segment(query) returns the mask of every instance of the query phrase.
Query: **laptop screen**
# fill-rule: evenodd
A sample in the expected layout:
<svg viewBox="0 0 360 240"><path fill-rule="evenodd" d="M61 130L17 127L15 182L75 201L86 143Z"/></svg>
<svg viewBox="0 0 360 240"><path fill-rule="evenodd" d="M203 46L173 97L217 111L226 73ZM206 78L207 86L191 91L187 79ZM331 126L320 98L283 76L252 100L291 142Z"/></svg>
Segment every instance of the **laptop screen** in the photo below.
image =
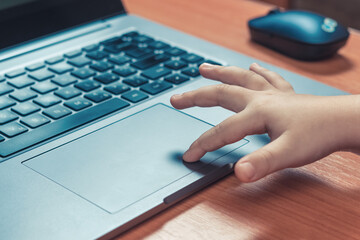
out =
<svg viewBox="0 0 360 240"><path fill-rule="evenodd" d="M125 10L120 0L0 0L0 30L1 34L0 43L0 49L4 49L42 36L69 28L85 23L117 14L125 13Z"/></svg>

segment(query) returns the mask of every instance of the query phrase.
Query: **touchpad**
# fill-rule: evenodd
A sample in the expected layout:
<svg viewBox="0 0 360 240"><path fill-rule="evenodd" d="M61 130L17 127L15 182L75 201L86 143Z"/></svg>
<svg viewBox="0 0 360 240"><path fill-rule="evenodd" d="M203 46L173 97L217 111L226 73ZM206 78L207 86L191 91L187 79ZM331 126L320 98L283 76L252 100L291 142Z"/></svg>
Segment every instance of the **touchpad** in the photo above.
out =
<svg viewBox="0 0 360 240"><path fill-rule="evenodd" d="M173 158L179 153L184 153L191 143L204 132L213 126L162 104L158 104L149 108L68 143L24 162L23 164L98 206L108 212L113 213L118 211L183 177L192 172L190 168L186 167L182 161ZM209 154L206 159L210 162L242 145L247 142L244 140L234 145L229 146Z"/></svg>

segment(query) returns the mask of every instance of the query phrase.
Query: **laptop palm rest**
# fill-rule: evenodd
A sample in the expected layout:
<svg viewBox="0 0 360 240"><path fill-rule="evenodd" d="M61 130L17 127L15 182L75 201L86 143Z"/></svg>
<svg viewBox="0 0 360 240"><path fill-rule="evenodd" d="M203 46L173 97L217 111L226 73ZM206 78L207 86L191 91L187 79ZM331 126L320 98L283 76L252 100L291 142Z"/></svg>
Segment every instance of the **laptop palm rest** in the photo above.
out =
<svg viewBox="0 0 360 240"><path fill-rule="evenodd" d="M23 162L23 164L44 176L96 205L109 213L115 213L141 199L163 188L210 163L246 143L246 139L237 143L208 154L203 158L201 164L197 163L190 167L182 161L179 157L199 135L211 128L211 125L162 104L158 104L68 143Z"/></svg>

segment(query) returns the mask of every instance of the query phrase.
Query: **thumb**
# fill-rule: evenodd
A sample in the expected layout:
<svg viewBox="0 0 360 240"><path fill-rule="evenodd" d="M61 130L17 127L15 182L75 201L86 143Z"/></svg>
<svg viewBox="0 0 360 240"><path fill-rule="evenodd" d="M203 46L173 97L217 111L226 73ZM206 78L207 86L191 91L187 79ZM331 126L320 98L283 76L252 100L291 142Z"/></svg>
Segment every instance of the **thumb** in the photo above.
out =
<svg viewBox="0 0 360 240"><path fill-rule="evenodd" d="M289 167L291 167L292 163L289 159L296 154L294 154L294 149L291 148L292 144L289 143L288 138L283 135L261 148L246 156L241 159L236 163L234 171L236 176L240 181L245 182L253 182L258 180L273 172Z"/></svg>

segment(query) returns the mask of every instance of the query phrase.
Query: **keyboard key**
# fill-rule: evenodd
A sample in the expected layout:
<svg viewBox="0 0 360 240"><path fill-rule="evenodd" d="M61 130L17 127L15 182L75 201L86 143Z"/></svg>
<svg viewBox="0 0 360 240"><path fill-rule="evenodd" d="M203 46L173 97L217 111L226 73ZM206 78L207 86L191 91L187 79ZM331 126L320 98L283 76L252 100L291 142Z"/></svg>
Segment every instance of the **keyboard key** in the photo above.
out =
<svg viewBox="0 0 360 240"><path fill-rule="evenodd" d="M55 73L60 74L64 74L64 73L72 71L74 68L72 66L65 62L61 62L63 63L60 63L53 65L50 67L49 66L49 70Z"/></svg>
<svg viewBox="0 0 360 240"><path fill-rule="evenodd" d="M26 73L24 69L16 69L18 70L14 70L5 74L6 77L10 78L14 78L25 74Z"/></svg>
<svg viewBox="0 0 360 240"><path fill-rule="evenodd" d="M148 80L142 77L138 76L133 76L135 77L125 79L124 78L123 83L125 83L133 87L137 87L144 84L149 82Z"/></svg>
<svg viewBox="0 0 360 240"><path fill-rule="evenodd" d="M68 87L61 89L53 93L56 95L66 100L76 97L80 95L81 95L81 91L80 91L73 87Z"/></svg>
<svg viewBox="0 0 360 240"><path fill-rule="evenodd" d="M74 99L64 103L65 106L70 108L75 111L79 111L91 106L92 104L91 102L83 98L79 98L81 97Z"/></svg>
<svg viewBox="0 0 360 240"><path fill-rule="evenodd" d="M58 76L53 79L52 78L52 82L53 82L62 87L67 86L71 84L76 83L78 80L74 77L70 75L60 75L62 76Z"/></svg>
<svg viewBox="0 0 360 240"><path fill-rule="evenodd" d="M181 58L182 60L187 62L190 63L196 63L204 60L204 58L192 53L187 53L189 54L182 55Z"/></svg>
<svg viewBox="0 0 360 240"><path fill-rule="evenodd" d="M103 61L101 62L95 62L94 64L90 65L91 68L97 71L102 72L112 69L114 66L114 65L108 62Z"/></svg>
<svg viewBox="0 0 360 240"><path fill-rule="evenodd" d="M82 54L82 51L80 50L75 50L64 54L65 57L68 58L73 58L78 56Z"/></svg>
<svg viewBox="0 0 360 240"><path fill-rule="evenodd" d="M5 83L1 83L0 86L0 95L3 95L8 93L14 91L14 89L12 87Z"/></svg>
<svg viewBox="0 0 360 240"><path fill-rule="evenodd" d="M44 107L46 108L57 104L61 102L61 99L51 94L46 94L48 95L40 96L34 100L33 100L34 102L42 107Z"/></svg>
<svg viewBox="0 0 360 240"><path fill-rule="evenodd" d="M184 82L189 80L190 78L181 74L175 73L177 74L173 74L169 76L165 77L165 81L167 81L174 84L180 84Z"/></svg>
<svg viewBox="0 0 360 240"><path fill-rule="evenodd" d="M45 62L48 64L50 64L50 65L58 63L64 60L65 59L61 56L57 56L46 60Z"/></svg>
<svg viewBox="0 0 360 240"><path fill-rule="evenodd" d="M126 56L113 56L109 58L109 62L110 61L118 65L122 65L126 63L131 61L131 58L130 58Z"/></svg>
<svg viewBox="0 0 360 240"><path fill-rule="evenodd" d="M6 96L2 96L1 98L0 96L0 109L4 109L8 107L12 106L16 104L16 102L10 98Z"/></svg>
<svg viewBox="0 0 360 240"><path fill-rule="evenodd" d="M154 95L164 91L171 88L173 86L169 83L164 81L155 81L142 86L143 87L140 87L141 90L152 95Z"/></svg>
<svg viewBox="0 0 360 240"><path fill-rule="evenodd" d="M22 116L25 116L31 114L40 110L40 107L36 106L36 105L30 102L26 102L19 104L11 108L11 110Z"/></svg>
<svg viewBox="0 0 360 240"><path fill-rule="evenodd" d="M71 73L72 75L81 79L85 79L90 77L96 75L96 72L88 68L83 68L76 70Z"/></svg>
<svg viewBox="0 0 360 240"><path fill-rule="evenodd" d="M2 82L6 80L4 76L0 75L0 82Z"/></svg>
<svg viewBox="0 0 360 240"><path fill-rule="evenodd" d="M141 101L147 98L149 98L147 97L149 96L144 93L137 90L133 90L133 91L128 92L122 95L122 99L123 98L131 102L136 103Z"/></svg>
<svg viewBox="0 0 360 240"><path fill-rule="evenodd" d="M110 73L106 73L99 75L93 78L96 80L104 84L108 84L118 80L120 79L117 75Z"/></svg>
<svg viewBox="0 0 360 240"><path fill-rule="evenodd" d="M94 51L98 49L99 47L99 45L97 44L93 44L89 45L85 47L84 47L81 49L87 52Z"/></svg>
<svg viewBox="0 0 360 240"><path fill-rule="evenodd" d="M30 77L38 81L43 81L47 79L51 78L55 76L54 73L51 72L46 69L41 69L43 70L38 70L33 72L29 74Z"/></svg>
<svg viewBox="0 0 360 240"><path fill-rule="evenodd" d="M51 122L49 119L42 115L38 113L36 113L21 119L20 122L26 125L31 128L36 128Z"/></svg>
<svg viewBox="0 0 360 240"><path fill-rule="evenodd" d="M102 90L97 90L95 91L94 91L85 95L85 98L89 99L94 102L98 103L106 100L112 97L111 96L109 93L108 93Z"/></svg>
<svg viewBox="0 0 360 240"><path fill-rule="evenodd" d="M8 80L8 84L19 89L22 88L29 86L35 83L35 81L34 81L25 75L19 77L11 79Z"/></svg>
<svg viewBox="0 0 360 240"><path fill-rule="evenodd" d="M165 67L158 66L149 69L143 72L142 75L148 78L155 80L166 75L172 73L170 72L172 71Z"/></svg>
<svg viewBox="0 0 360 240"><path fill-rule="evenodd" d="M172 47L174 48L166 49L166 51L165 52L173 56L179 56L186 53L186 51L176 47Z"/></svg>
<svg viewBox="0 0 360 240"><path fill-rule="evenodd" d="M59 105L52 107L45 110L43 112L46 116L51 117L51 118L56 120L71 114L72 113L71 110L60 105Z"/></svg>
<svg viewBox="0 0 360 240"><path fill-rule="evenodd" d="M123 39L122 41L121 37L117 36L115 37L113 37L111 38L100 42L100 44L107 46L110 45L114 45L123 43Z"/></svg>
<svg viewBox="0 0 360 240"><path fill-rule="evenodd" d="M36 97L38 95L35 92L29 89L23 89L14 92L10 94L10 98L11 97L20 102L23 102L31 99Z"/></svg>
<svg viewBox="0 0 360 240"><path fill-rule="evenodd" d="M110 85L109 85L103 89L115 95L118 95L130 90L130 87L124 84L118 82Z"/></svg>
<svg viewBox="0 0 360 240"><path fill-rule="evenodd" d="M0 135L0 142L6 141L5 140L5 138L4 137Z"/></svg>
<svg viewBox="0 0 360 240"><path fill-rule="evenodd" d="M86 57L87 55L87 57L92 59L95 60L103 60L103 59L108 57L109 55L109 54L103 51L93 51L88 53L87 53Z"/></svg>
<svg viewBox="0 0 360 240"><path fill-rule="evenodd" d="M83 67L91 63L91 60L90 59L83 56L79 56L79 57L72 58L72 59L68 61L68 63L76 67Z"/></svg>
<svg viewBox="0 0 360 240"><path fill-rule="evenodd" d="M141 43L148 43L154 41L153 38L150 37L145 35L137 35L139 36L135 36L133 39L134 42Z"/></svg>
<svg viewBox="0 0 360 240"><path fill-rule="evenodd" d="M131 66L138 68L143 70L154 66L170 59L170 57L164 54L156 54L137 61L131 64Z"/></svg>
<svg viewBox="0 0 360 240"><path fill-rule="evenodd" d="M132 57L135 58L142 58L147 56L153 53L153 51L151 49L147 48L136 48L132 49L126 52L127 55Z"/></svg>
<svg viewBox="0 0 360 240"><path fill-rule="evenodd" d="M130 42L123 42L123 43L115 45L106 46L104 49L106 51L115 54L120 53L120 52L136 48L136 45L135 45Z"/></svg>
<svg viewBox="0 0 360 240"><path fill-rule="evenodd" d="M75 84L75 87L86 92L88 92L98 88L101 86L98 82L91 80L85 80L85 81Z"/></svg>
<svg viewBox="0 0 360 240"><path fill-rule="evenodd" d="M187 68L182 71L182 73L192 77L195 77L200 75L199 70L197 67L189 67Z"/></svg>
<svg viewBox="0 0 360 240"><path fill-rule="evenodd" d="M131 38L135 37L139 35L139 33L135 31L130 31L132 32L128 32L122 35L121 37L122 39L127 38Z"/></svg>
<svg viewBox="0 0 360 240"><path fill-rule="evenodd" d="M112 71L115 73L123 77L126 77L136 73L138 71L133 68L128 66L124 66L116 68Z"/></svg>
<svg viewBox="0 0 360 240"><path fill-rule="evenodd" d="M130 105L122 100L118 98L114 98L110 100L80 112L58 120L54 122L48 124L38 129L33 130L18 136L18 138L10 139L0 144L0 157L6 157L17 152L61 134L74 129L85 124L114 112L122 109Z"/></svg>
<svg viewBox="0 0 360 240"><path fill-rule="evenodd" d="M2 125L17 119L20 118L17 115L12 112L8 110L3 110L1 111L0 112L0 125Z"/></svg>
<svg viewBox="0 0 360 240"><path fill-rule="evenodd" d="M53 83L49 81L45 81L47 82L42 82L35 85L31 87L31 89L36 91L37 92L41 94L45 94L58 89L57 85L56 85Z"/></svg>
<svg viewBox="0 0 360 240"><path fill-rule="evenodd" d="M28 131L27 128L18 123L14 122L13 122L0 127L0 132L6 136L11 138L12 137L13 137Z"/></svg>
<svg viewBox="0 0 360 240"><path fill-rule="evenodd" d="M179 60L171 60L173 61L169 61L163 64L167 67L174 70L178 70L187 66L188 64L186 62Z"/></svg>
<svg viewBox="0 0 360 240"><path fill-rule="evenodd" d="M26 67L26 70L31 71L35 71L37 70L45 67L45 64L41 63L37 63L30 65Z"/></svg>
<svg viewBox="0 0 360 240"><path fill-rule="evenodd" d="M153 48L154 49L162 49L170 47L170 45L165 43L161 41L153 41L155 42L151 42L149 45L149 47Z"/></svg>

